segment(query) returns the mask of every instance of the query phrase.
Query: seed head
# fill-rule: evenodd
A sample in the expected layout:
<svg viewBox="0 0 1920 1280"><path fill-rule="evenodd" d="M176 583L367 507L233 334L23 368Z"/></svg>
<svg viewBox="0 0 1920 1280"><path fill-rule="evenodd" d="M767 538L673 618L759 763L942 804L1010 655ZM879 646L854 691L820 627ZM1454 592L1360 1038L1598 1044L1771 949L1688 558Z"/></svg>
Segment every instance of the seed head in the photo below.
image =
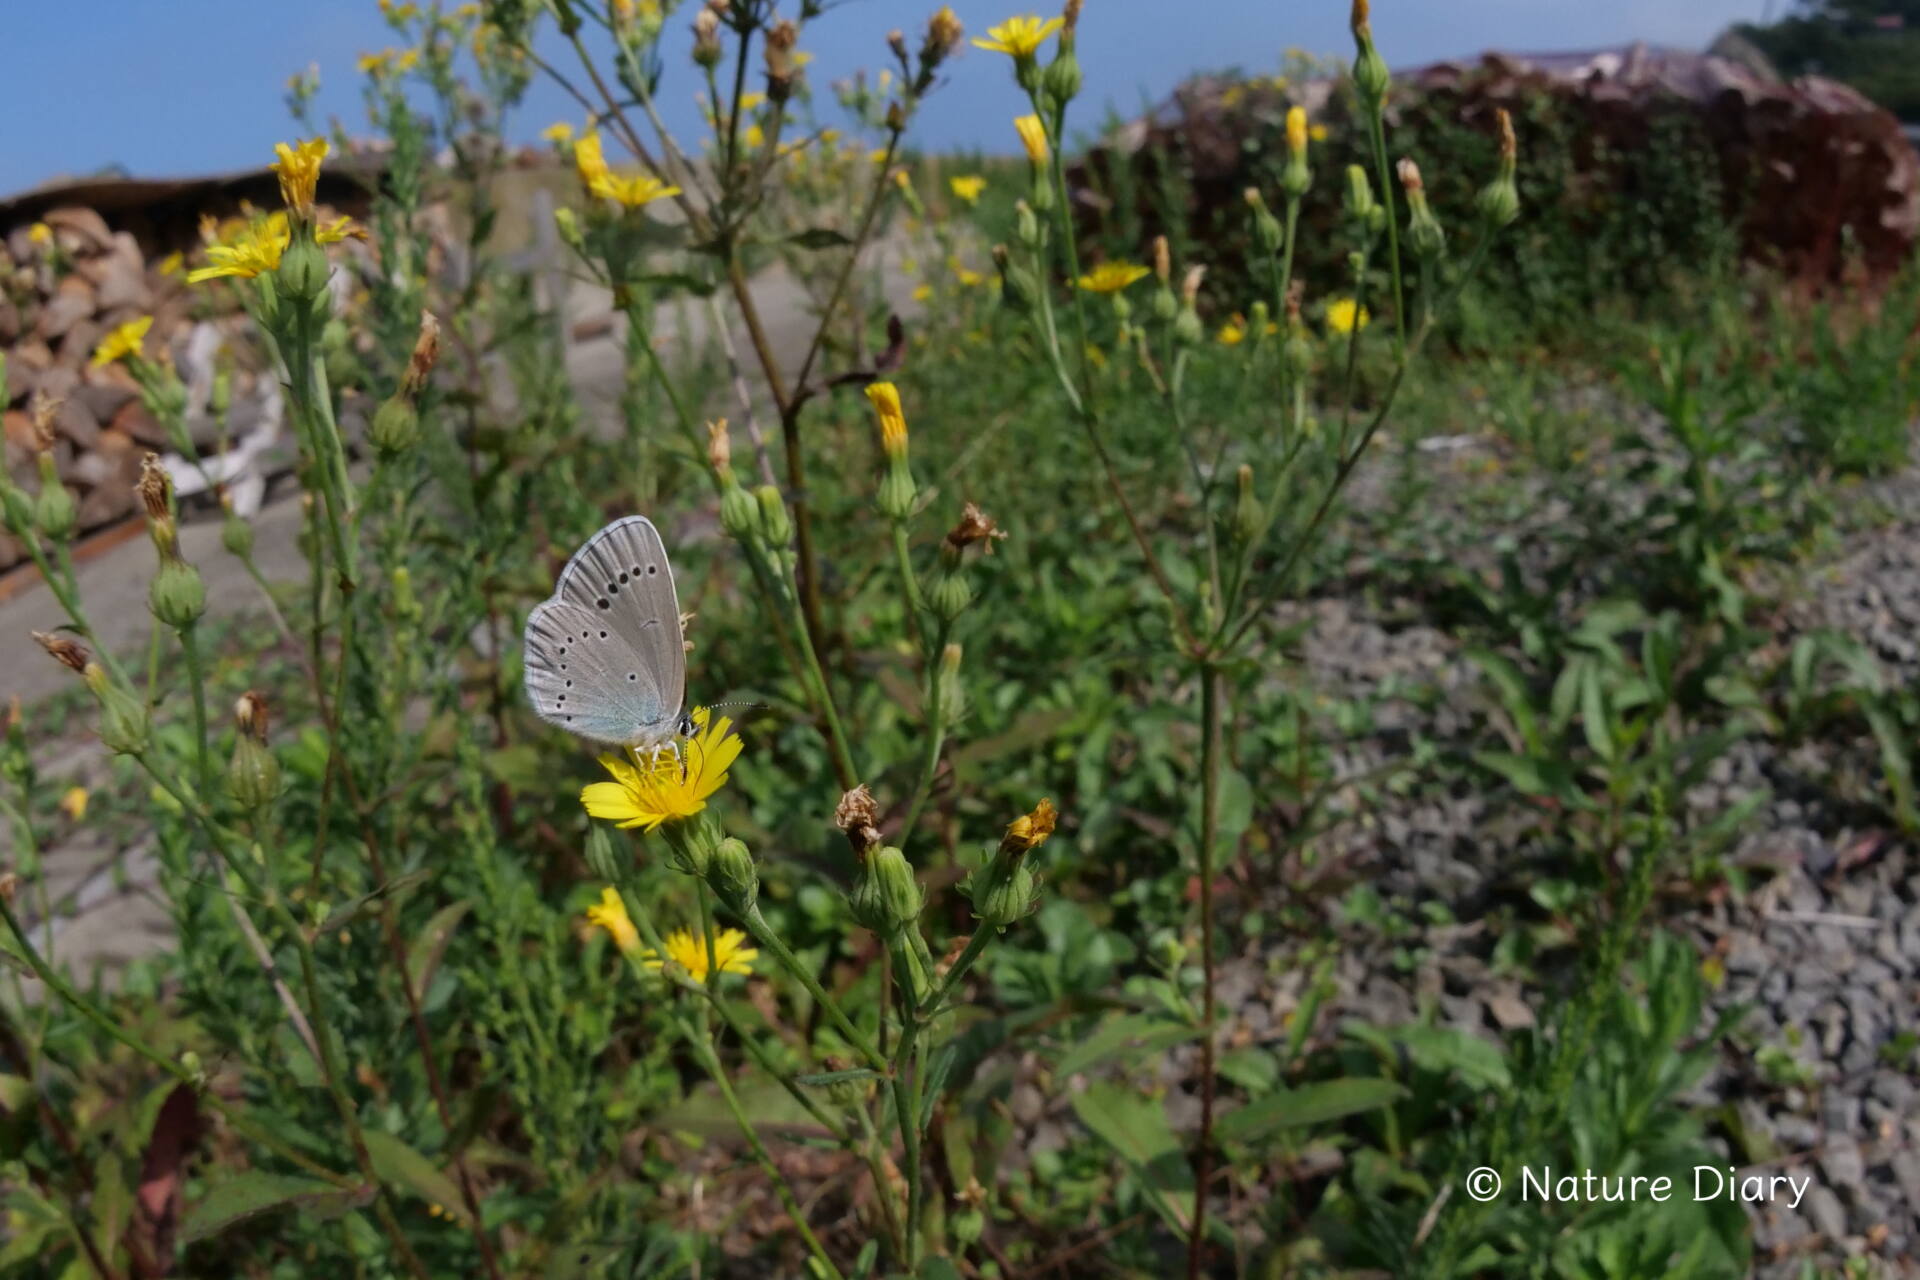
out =
<svg viewBox="0 0 1920 1280"><path fill-rule="evenodd" d="M869 789L862 784L844 793L835 810L834 823L846 836L855 853L863 858L868 850L879 843L882 837L878 828L879 812L877 804Z"/></svg>
<svg viewBox="0 0 1920 1280"><path fill-rule="evenodd" d="M64 634L34 631L32 637L50 655L74 671L84 673L90 661L90 654L84 646Z"/></svg>
<svg viewBox="0 0 1920 1280"><path fill-rule="evenodd" d="M978 542L985 542L985 553L991 554L994 540L1007 538L1006 532L997 528L993 519L981 511L976 504L969 502L964 506L962 518L946 536L946 542L957 551Z"/></svg>

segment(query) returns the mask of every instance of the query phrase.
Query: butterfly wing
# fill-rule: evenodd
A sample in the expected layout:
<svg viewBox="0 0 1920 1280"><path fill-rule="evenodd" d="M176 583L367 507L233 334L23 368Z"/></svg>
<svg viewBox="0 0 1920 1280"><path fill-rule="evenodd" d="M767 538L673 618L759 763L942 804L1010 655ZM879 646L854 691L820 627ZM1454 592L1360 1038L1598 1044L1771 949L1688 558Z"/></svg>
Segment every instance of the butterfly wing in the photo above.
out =
<svg viewBox="0 0 1920 1280"><path fill-rule="evenodd" d="M551 723L593 740L626 745L649 745L671 739L680 717L685 690L685 659L675 587L661 537L647 518L633 515L608 525L581 547L562 570L553 596L530 613L525 637L526 683L535 711Z"/></svg>

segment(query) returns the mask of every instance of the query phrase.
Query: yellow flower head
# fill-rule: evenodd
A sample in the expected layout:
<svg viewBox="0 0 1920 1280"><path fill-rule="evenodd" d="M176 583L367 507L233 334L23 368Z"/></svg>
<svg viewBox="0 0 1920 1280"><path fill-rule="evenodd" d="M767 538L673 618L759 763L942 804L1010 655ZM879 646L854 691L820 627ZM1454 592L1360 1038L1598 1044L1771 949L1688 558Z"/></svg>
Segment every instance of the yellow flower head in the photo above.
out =
<svg viewBox="0 0 1920 1280"><path fill-rule="evenodd" d="M1326 306L1326 321L1330 330L1345 335L1366 327L1370 321L1368 310L1350 297L1332 299Z"/></svg>
<svg viewBox="0 0 1920 1280"><path fill-rule="evenodd" d="M1020 856L1036 848L1048 839L1057 824L1058 812L1050 800L1044 797L1029 814L1023 815L1009 825L1001 841L1001 851Z"/></svg>
<svg viewBox="0 0 1920 1280"><path fill-rule="evenodd" d="M865 393L873 407L881 429L883 448L889 456L896 456L906 448L908 437L907 426L896 385L887 381L876 381L867 385Z"/></svg>
<svg viewBox="0 0 1920 1280"><path fill-rule="evenodd" d="M930 285L923 283L914 288L911 295L914 301L924 303L932 297L932 289Z"/></svg>
<svg viewBox="0 0 1920 1280"><path fill-rule="evenodd" d="M1064 25L1064 19L1058 17L1044 21L1036 15L1026 15L1009 19L1000 25L989 28L987 39L975 38L972 42L975 46L990 51L1008 54L1018 60L1032 58L1043 43Z"/></svg>
<svg viewBox="0 0 1920 1280"><path fill-rule="evenodd" d="M1096 293L1109 294L1117 293L1151 273L1147 267L1125 262L1106 262L1100 264L1090 272L1079 277L1077 284L1080 289Z"/></svg>
<svg viewBox="0 0 1920 1280"><path fill-rule="evenodd" d="M623 899L617 889L610 886L603 889L598 903L588 908L586 916L589 925L604 928L612 938L615 944L623 953L634 954L640 952L640 942L635 928L627 912Z"/></svg>
<svg viewBox="0 0 1920 1280"><path fill-rule="evenodd" d="M1015 119L1014 123L1030 162L1037 166L1045 163L1049 155L1046 131L1038 115L1030 114Z"/></svg>
<svg viewBox="0 0 1920 1280"><path fill-rule="evenodd" d="M1309 137L1316 143L1325 141L1328 136L1327 127L1321 124L1315 124L1309 127Z"/></svg>
<svg viewBox="0 0 1920 1280"><path fill-rule="evenodd" d="M375 77L381 76L388 70L393 51L389 49L373 53L361 53L356 60L357 69L363 74Z"/></svg>
<svg viewBox="0 0 1920 1280"><path fill-rule="evenodd" d="M50 226L44 222L36 222L29 227L28 235L29 241L35 245L45 247L53 242L54 234Z"/></svg>
<svg viewBox="0 0 1920 1280"><path fill-rule="evenodd" d="M209 265L190 272L187 278L190 283L199 283L219 277L253 278L276 270L290 241L288 221L285 211L277 211L262 218L234 226L222 225L217 232L221 241L209 245L206 252ZM326 230L316 231L316 238L325 242Z"/></svg>
<svg viewBox="0 0 1920 1280"><path fill-rule="evenodd" d="M74 785L64 792L59 803L61 810L66 813L70 820L76 823L83 821L88 807L89 794L86 788Z"/></svg>
<svg viewBox="0 0 1920 1280"><path fill-rule="evenodd" d="M157 266L158 272L164 276L174 276L180 274L184 265L184 255L177 250L165 256Z"/></svg>
<svg viewBox="0 0 1920 1280"><path fill-rule="evenodd" d="M605 755L599 760L615 780L590 784L581 792L581 800L589 816L613 820L622 828L638 827L650 833L664 823L693 816L705 808L707 799L725 785L728 769L743 749L728 717L714 717L705 707L693 710L696 733L682 745L681 759L644 757L629 747L625 759Z"/></svg>
<svg viewBox="0 0 1920 1280"><path fill-rule="evenodd" d="M1297 105L1290 108L1286 117L1286 140L1289 151L1296 156L1304 154L1308 141L1308 124L1305 109Z"/></svg>
<svg viewBox="0 0 1920 1280"><path fill-rule="evenodd" d="M311 216L322 162L330 148L325 138L317 137L292 147L285 143L276 144L277 161L269 167L277 174L283 202L291 212L303 218Z"/></svg>
<svg viewBox="0 0 1920 1280"><path fill-rule="evenodd" d="M682 929L670 933L664 940L666 958L683 967L696 982L704 982L709 974L709 956L704 938L697 938L690 930ZM757 956L757 949L746 945L748 938L741 930L728 928L718 931L713 938L714 970L721 973L751 974L751 963ZM649 948L640 953L641 962L652 970L660 970L664 963L658 953Z"/></svg>
<svg viewBox="0 0 1920 1280"><path fill-rule="evenodd" d="M120 325L105 336L95 348L90 362L92 368L102 368L121 359L139 355L146 335L153 323L153 316L143 316Z"/></svg>
<svg viewBox="0 0 1920 1280"><path fill-rule="evenodd" d="M876 148L868 151L868 159L870 163L877 164L882 164L886 162L889 156L889 151L885 148Z"/></svg>
<svg viewBox="0 0 1920 1280"><path fill-rule="evenodd" d="M577 170L583 182L590 187L596 179L609 175L611 171L604 157L598 133L590 132L573 141L573 151Z"/></svg>
<svg viewBox="0 0 1920 1280"><path fill-rule="evenodd" d="M574 128L569 122L561 121L551 125L542 131L541 136L548 141L560 146L565 146L574 139Z"/></svg>
<svg viewBox="0 0 1920 1280"><path fill-rule="evenodd" d="M1218 340L1221 344L1229 346L1237 345L1244 340L1246 333L1244 317L1236 313L1234 317L1224 324L1218 332Z"/></svg>
<svg viewBox="0 0 1920 1280"><path fill-rule="evenodd" d="M596 176L588 182L589 192L598 197L612 200L627 208L638 208L659 199L675 196L681 194L681 188L666 184L649 174L621 176L610 171Z"/></svg>
<svg viewBox="0 0 1920 1280"><path fill-rule="evenodd" d="M315 228L315 241L322 245L337 243L349 238L364 241L368 238L366 229L352 222L351 218L343 215Z"/></svg>
<svg viewBox="0 0 1920 1280"><path fill-rule="evenodd" d="M394 58L394 66L397 71L404 73L411 71L417 66L420 56L420 51L415 48L410 48L398 53Z"/></svg>
<svg viewBox="0 0 1920 1280"><path fill-rule="evenodd" d="M950 177L949 186L953 194L970 205L975 204L987 185L985 177L976 175Z"/></svg>

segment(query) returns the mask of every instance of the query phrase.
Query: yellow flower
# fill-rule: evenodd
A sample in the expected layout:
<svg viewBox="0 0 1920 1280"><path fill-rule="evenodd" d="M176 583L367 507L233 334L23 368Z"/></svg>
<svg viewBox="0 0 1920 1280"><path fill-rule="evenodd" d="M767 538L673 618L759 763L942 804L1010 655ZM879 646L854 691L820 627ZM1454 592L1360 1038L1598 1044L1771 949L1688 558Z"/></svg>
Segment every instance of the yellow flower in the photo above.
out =
<svg viewBox="0 0 1920 1280"><path fill-rule="evenodd" d="M1286 141L1289 151L1296 155L1304 153L1308 139L1308 124L1305 110L1299 106L1292 106L1286 115Z"/></svg>
<svg viewBox="0 0 1920 1280"><path fill-rule="evenodd" d="M650 833L665 822L694 816L705 808L707 799L725 785L728 769L743 747L727 717L713 717L706 707L693 710L696 733L683 743L680 760L667 755L645 758L629 747L624 760L610 755L599 759L615 781L590 784L582 790L581 800L589 816L612 820L624 828L638 827Z"/></svg>
<svg viewBox="0 0 1920 1280"><path fill-rule="evenodd" d="M612 938L615 944L623 953L634 954L640 951L640 940L618 890L610 886L602 889L599 902L587 909L586 916L589 925L604 928Z"/></svg>
<svg viewBox="0 0 1920 1280"><path fill-rule="evenodd" d="M907 426L896 385L887 381L876 381L867 385L865 393L873 407L881 430L883 447L890 457L905 449L908 437Z"/></svg>
<svg viewBox="0 0 1920 1280"><path fill-rule="evenodd" d="M577 171L583 182L590 187L596 179L610 174L611 170L604 158L601 142L597 133L590 132L573 141L573 150Z"/></svg>
<svg viewBox="0 0 1920 1280"><path fill-rule="evenodd" d="M890 175L895 186L904 194L912 194L912 184L910 176L905 168L896 168Z"/></svg>
<svg viewBox="0 0 1920 1280"><path fill-rule="evenodd" d="M375 53L363 53L357 57L356 67L363 75L378 76L387 72L389 62L393 55L393 50L385 50Z"/></svg>
<svg viewBox="0 0 1920 1280"><path fill-rule="evenodd" d="M565 146L573 140L574 134L573 126L569 122L561 121L548 126L541 134L543 138L559 146Z"/></svg>
<svg viewBox="0 0 1920 1280"><path fill-rule="evenodd" d="M1309 136L1315 143L1324 142L1328 136L1328 131L1325 125L1315 124L1309 127Z"/></svg>
<svg viewBox="0 0 1920 1280"><path fill-rule="evenodd" d="M418 63L420 55L419 50L410 48L399 53L394 60L394 66L397 71L404 73L411 71Z"/></svg>
<svg viewBox="0 0 1920 1280"><path fill-rule="evenodd" d="M695 982L705 982L709 972L709 960L706 942L685 928L671 933L663 940L667 958L686 970ZM746 945L748 938L741 930L729 928L718 931L713 938L714 969L722 973L751 974L751 961L757 957L757 949ZM660 970L664 963L656 951L649 948L640 953L641 962L652 970Z"/></svg>
<svg viewBox="0 0 1920 1280"><path fill-rule="evenodd" d="M984 283L985 278L982 273L965 267L957 256L950 256L947 261L947 267L958 283L965 287L974 287Z"/></svg>
<svg viewBox="0 0 1920 1280"><path fill-rule="evenodd" d="M368 237L364 228L352 222L349 217L342 215L330 222L315 228L315 241L322 245L337 243L349 238L363 241Z"/></svg>
<svg viewBox="0 0 1920 1280"><path fill-rule="evenodd" d="M1221 344L1229 346L1237 345L1244 340L1246 335L1244 318L1236 313L1234 317L1224 324L1218 332L1218 340Z"/></svg>
<svg viewBox="0 0 1920 1280"><path fill-rule="evenodd" d="M219 277L253 278L276 270L290 239L285 212L279 212L258 220L222 238L222 242L210 245L206 252L209 265L190 272L187 278L190 283L199 283Z"/></svg>
<svg viewBox="0 0 1920 1280"><path fill-rule="evenodd" d="M1081 276L1077 282L1079 289L1105 294L1117 293L1151 273L1147 267L1125 262L1106 262L1100 264L1089 273Z"/></svg>
<svg viewBox="0 0 1920 1280"><path fill-rule="evenodd" d="M989 51L1004 53L1018 59L1031 59L1042 44L1064 25L1064 19L1058 17L1044 21L1036 15L1026 15L1009 19L1000 25L989 28L987 39L975 38L972 42L975 46Z"/></svg>
<svg viewBox="0 0 1920 1280"><path fill-rule="evenodd" d="M141 352L144 339L153 324L153 316L143 316L120 325L105 336L96 347L91 358L91 367L100 368L126 357L138 356Z"/></svg>
<svg viewBox="0 0 1920 1280"><path fill-rule="evenodd" d="M1030 114L1015 119L1014 123L1030 162L1036 166L1045 163L1048 157L1048 144L1044 126L1037 115Z"/></svg>
<svg viewBox="0 0 1920 1280"><path fill-rule="evenodd" d="M914 301L924 303L932 297L932 289L930 285L922 283L914 288L911 295Z"/></svg>
<svg viewBox="0 0 1920 1280"><path fill-rule="evenodd" d="M90 795L85 787L75 786L70 788L62 795L59 806L73 822L78 823L84 820Z"/></svg>
<svg viewBox="0 0 1920 1280"><path fill-rule="evenodd" d="M744 113L753 111L766 101L765 94L757 92L750 92L743 95L739 101L739 110Z"/></svg>
<svg viewBox="0 0 1920 1280"><path fill-rule="evenodd" d="M977 175L953 176L949 181L949 187L953 194L970 205L975 204L987 185L985 177Z"/></svg>
<svg viewBox="0 0 1920 1280"><path fill-rule="evenodd" d="M164 276L173 276L181 273L184 263L184 255L179 251L174 251L165 256L157 266L158 272Z"/></svg>
<svg viewBox="0 0 1920 1280"><path fill-rule="evenodd" d="M641 174L625 177L608 172L597 176L588 182L590 192L597 197L614 200L625 208L638 208L659 199L675 196L681 194L681 188L666 184L649 174Z"/></svg>
<svg viewBox="0 0 1920 1280"><path fill-rule="evenodd" d="M876 148L869 151L868 157L869 162L875 164L884 164L888 158L889 154L888 150L884 148Z"/></svg>
<svg viewBox="0 0 1920 1280"><path fill-rule="evenodd" d="M1044 843L1056 828L1058 813L1050 799L1043 798L1029 814L1023 815L1010 824L1003 836L1001 847L1005 851L1024 854Z"/></svg>
<svg viewBox="0 0 1920 1280"><path fill-rule="evenodd" d="M329 145L325 138L317 137L293 147L285 143L277 143L275 149L278 159L269 167L277 174L283 202L289 210L303 218L311 216L321 165L329 150Z"/></svg>
<svg viewBox="0 0 1920 1280"><path fill-rule="evenodd" d="M35 245L44 247L51 244L54 238L52 228L43 222L36 222L29 228L28 235L29 241Z"/></svg>
<svg viewBox="0 0 1920 1280"><path fill-rule="evenodd" d="M762 126L752 123L745 132L743 139L745 147L756 150L764 144L765 136Z"/></svg>
<svg viewBox="0 0 1920 1280"><path fill-rule="evenodd" d="M1334 299L1327 304L1325 316L1328 327L1338 334L1348 334L1357 329L1364 329L1370 321L1368 310L1353 299L1344 297Z"/></svg>

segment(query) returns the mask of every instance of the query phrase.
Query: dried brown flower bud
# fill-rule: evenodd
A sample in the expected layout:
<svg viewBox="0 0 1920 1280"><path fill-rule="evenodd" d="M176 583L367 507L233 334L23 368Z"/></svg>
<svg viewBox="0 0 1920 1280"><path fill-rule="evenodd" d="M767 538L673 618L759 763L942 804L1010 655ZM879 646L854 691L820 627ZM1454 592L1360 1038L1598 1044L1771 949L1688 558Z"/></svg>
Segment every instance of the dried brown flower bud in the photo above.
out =
<svg viewBox="0 0 1920 1280"><path fill-rule="evenodd" d="M993 519L981 511L976 504L970 502L965 505L961 519L946 536L947 543L957 550L978 542L986 542L986 553L991 553L993 540L1007 538L1006 532L998 529Z"/></svg>
<svg viewBox="0 0 1920 1280"><path fill-rule="evenodd" d="M1152 259L1154 274L1163 285L1169 285L1171 280L1170 248L1166 235L1157 235L1152 242Z"/></svg>
<svg viewBox="0 0 1920 1280"><path fill-rule="evenodd" d="M64 634L34 631L32 637L50 655L76 672L84 672L90 660L90 654L84 646Z"/></svg>
<svg viewBox="0 0 1920 1280"><path fill-rule="evenodd" d="M418 334L403 381L403 391L410 396L418 395L425 386L437 358L440 327L436 317L430 312L423 310Z"/></svg>
<svg viewBox="0 0 1920 1280"><path fill-rule="evenodd" d="M1064 24L1064 31L1069 36L1073 35L1076 31L1082 7L1082 0L1066 0L1062 15Z"/></svg>
<svg viewBox="0 0 1920 1280"><path fill-rule="evenodd" d="M879 844L882 838L878 828L879 814L877 803L868 788L863 784L844 793L835 810L834 821L836 827L844 832L855 853L863 858L868 850Z"/></svg>
<svg viewBox="0 0 1920 1280"><path fill-rule="evenodd" d="M18 889L18 876L10 871L0 875L0 901L10 906L15 902Z"/></svg>
<svg viewBox="0 0 1920 1280"><path fill-rule="evenodd" d="M1499 135L1499 154L1503 162L1514 161L1517 155L1517 141L1510 114L1504 107L1496 110L1497 127Z"/></svg>
<svg viewBox="0 0 1920 1280"><path fill-rule="evenodd" d="M1181 288L1182 301L1189 306L1195 304L1206 270L1204 266L1196 265L1189 268L1184 277Z"/></svg>
<svg viewBox="0 0 1920 1280"><path fill-rule="evenodd" d="M267 737L270 718L269 707L264 697L255 691L249 690L238 699L235 708L235 725L242 734L252 737L255 741L264 743Z"/></svg>
<svg viewBox="0 0 1920 1280"><path fill-rule="evenodd" d="M716 473L723 475L730 469L730 436L727 418L720 418L707 423L708 439L708 448L707 455L710 464Z"/></svg>
<svg viewBox="0 0 1920 1280"><path fill-rule="evenodd" d="M909 54L904 34L900 29L896 28L888 32L886 40L889 49L903 64L907 61Z"/></svg>
<svg viewBox="0 0 1920 1280"><path fill-rule="evenodd" d="M791 51L796 45L798 40L798 27L791 19L782 19L766 31L765 40L767 45L785 52Z"/></svg>
<svg viewBox="0 0 1920 1280"><path fill-rule="evenodd" d="M930 68L937 65L958 46L963 36L963 28L950 6L942 6L929 21L921 56Z"/></svg>
<svg viewBox="0 0 1920 1280"><path fill-rule="evenodd" d="M1403 157L1397 162L1397 175L1403 186L1409 193L1423 191L1424 187L1419 168L1412 159Z"/></svg>
<svg viewBox="0 0 1920 1280"><path fill-rule="evenodd" d="M1370 36L1370 7L1369 0L1352 0L1350 19L1350 28L1357 37L1365 34Z"/></svg>
<svg viewBox="0 0 1920 1280"><path fill-rule="evenodd" d="M33 393L28 406L31 429L35 450L42 453L52 451L57 440L56 421L65 400L38 389Z"/></svg>
<svg viewBox="0 0 1920 1280"><path fill-rule="evenodd" d="M140 477L135 490L141 501L149 521L172 520L171 495L172 489L169 475L160 463L157 453L148 452L143 457Z"/></svg>

